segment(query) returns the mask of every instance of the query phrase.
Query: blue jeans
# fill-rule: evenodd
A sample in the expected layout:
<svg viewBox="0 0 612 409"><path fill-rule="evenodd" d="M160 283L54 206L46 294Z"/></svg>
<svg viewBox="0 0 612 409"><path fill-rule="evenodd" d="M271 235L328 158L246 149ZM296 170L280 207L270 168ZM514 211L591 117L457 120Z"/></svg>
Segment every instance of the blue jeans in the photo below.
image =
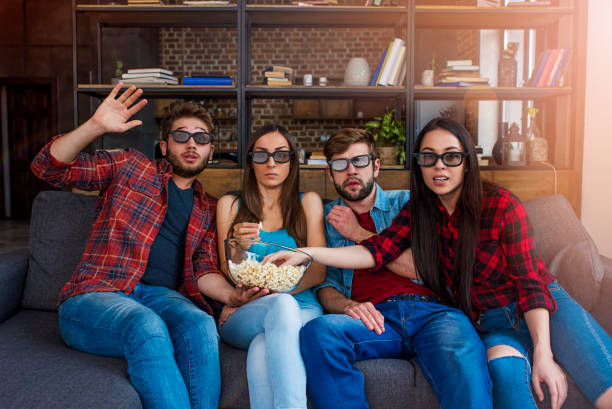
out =
<svg viewBox="0 0 612 409"><path fill-rule="evenodd" d="M565 367L585 396L593 404L612 384L612 340L591 315L566 293L564 289L555 282L548 286L557 304L557 311L550 315L550 329L551 347L555 360ZM492 359L489 366L494 383L501 384L501 388L494 387L494 397L495 407L500 409L521 408L537 408L530 389L530 373L529 360L533 347L525 320L517 316L515 303L507 306L488 310L481 314L477 327L481 332L487 349L496 345L508 345L515 348L522 354L523 358L510 357L515 362L508 364L507 357ZM518 366L518 360L522 360L524 364ZM503 391L512 391L511 396Z"/></svg>
<svg viewBox="0 0 612 409"><path fill-rule="evenodd" d="M87 352L101 355L126 358L128 364L128 371L131 382L139 394L144 408L182 408L217 408L220 392L219 342L214 319L178 292L162 287L147 285L140 283L129 296L122 292L92 292L71 297L62 303L59 309L59 323L62 337L69 346Z"/></svg>
<svg viewBox="0 0 612 409"><path fill-rule="evenodd" d="M433 297L414 295L395 296L375 306L385 316L385 331L380 335L366 328L362 322L344 314L330 314L311 320L301 331L301 347L307 372L308 390L315 408L342 408L353 409L370 408L365 396L363 373L352 364L357 361L380 358L390 358L415 359L432 388L443 408L474 408L483 409L492 408L491 383L488 372L484 346L468 318L459 310L437 302Z"/></svg>
<svg viewBox="0 0 612 409"><path fill-rule="evenodd" d="M299 304L291 295L284 293L276 293L259 298L242 306L234 312L220 328L219 332L223 341L236 348L248 351L247 358L247 376L249 388L250 405L251 409L270 408L306 408L307 403L306 392L306 375L299 347L299 333L301 325L322 314L321 307L304 303Z"/></svg>

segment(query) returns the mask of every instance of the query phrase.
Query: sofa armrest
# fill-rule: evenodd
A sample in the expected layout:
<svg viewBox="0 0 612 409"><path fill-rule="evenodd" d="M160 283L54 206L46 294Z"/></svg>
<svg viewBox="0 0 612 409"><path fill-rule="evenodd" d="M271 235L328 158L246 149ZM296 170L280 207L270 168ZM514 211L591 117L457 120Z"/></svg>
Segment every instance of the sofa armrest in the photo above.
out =
<svg viewBox="0 0 612 409"><path fill-rule="evenodd" d="M593 315L596 319L608 333L612 335L612 259L602 256L600 257L604 266L604 275L601 284L599 299L592 312Z"/></svg>
<svg viewBox="0 0 612 409"><path fill-rule="evenodd" d="M12 251L8 253L0 254L0 322L4 321L20 309L21 300L24 288L25 280L28 264L29 250L25 248Z"/></svg>

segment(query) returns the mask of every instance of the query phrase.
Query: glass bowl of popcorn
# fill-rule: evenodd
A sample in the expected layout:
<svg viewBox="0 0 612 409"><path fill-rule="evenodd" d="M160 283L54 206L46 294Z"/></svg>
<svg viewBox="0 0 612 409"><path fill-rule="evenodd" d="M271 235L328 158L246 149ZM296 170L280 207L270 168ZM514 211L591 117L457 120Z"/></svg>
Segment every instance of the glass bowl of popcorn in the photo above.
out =
<svg viewBox="0 0 612 409"><path fill-rule="evenodd" d="M272 291L281 292L289 292L296 288L312 262L312 257L306 253L299 250L272 243L249 239L225 239L225 251L229 275L234 283L250 287L266 288ZM304 255L303 262L295 265L286 265L280 266L270 263L263 264L262 262L265 256L282 250L298 252Z"/></svg>

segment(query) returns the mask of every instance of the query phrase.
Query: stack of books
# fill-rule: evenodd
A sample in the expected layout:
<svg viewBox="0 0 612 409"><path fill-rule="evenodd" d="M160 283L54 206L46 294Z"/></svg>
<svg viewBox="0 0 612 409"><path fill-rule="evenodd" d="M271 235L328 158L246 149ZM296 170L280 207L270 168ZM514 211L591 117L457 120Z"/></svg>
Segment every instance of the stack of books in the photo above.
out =
<svg viewBox="0 0 612 409"><path fill-rule="evenodd" d="M480 77L480 66L472 64L472 60L467 59L465 60L448 60L445 67L440 72L438 82L434 85L439 86L460 86L489 85L489 79Z"/></svg>
<svg viewBox="0 0 612 409"><path fill-rule="evenodd" d="M288 86L292 85L293 69L289 67L285 66L273 65L274 66L267 67L262 73L264 77L264 85L284 86Z"/></svg>
<svg viewBox="0 0 612 409"><path fill-rule="evenodd" d="M223 5L227 5L231 4L229 0L183 0L182 5L203 6Z"/></svg>
<svg viewBox="0 0 612 409"><path fill-rule="evenodd" d="M327 161L325 156L322 151L313 151L307 161L308 166L309 165L327 165Z"/></svg>
<svg viewBox="0 0 612 409"><path fill-rule="evenodd" d="M557 49L546 49L539 57L534 68L532 75L527 84L529 86L533 86L540 87L545 86L552 87L565 85L571 50L567 48L561 48Z"/></svg>
<svg viewBox="0 0 612 409"><path fill-rule="evenodd" d="M405 80L406 72L406 48L405 41L399 38L395 38L390 44L388 48L383 51L381 58L369 84L371 86L379 85L386 86L401 86Z"/></svg>
<svg viewBox="0 0 612 409"><path fill-rule="evenodd" d="M157 84L174 85L178 84L178 79L172 75L172 71L161 68L142 68L140 69L129 69L127 73L122 74L122 82L125 84Z"/></svg>
<svg viewBox="0 0 612 409"><path fill-rule="evenodd" d="M144 5L163 4L163 1L161 0L128 0L128 5Z"/></svg>
<svg viewBox="0 0 612 409"><path fill-rule="evenodd" d="M336 5L338 4L337 0L301 0L299 1L292 1L293 6L294 5L301 6L319 6L332 5Z"/></svg>
<svg viewBox="0 0 612 409"><path fill-rule="evenodd" d="M191 85L214 86L233 86L233 78L229 76L225 75L193 75L191 76L183 76L182 81L183 85Z"/></svg>

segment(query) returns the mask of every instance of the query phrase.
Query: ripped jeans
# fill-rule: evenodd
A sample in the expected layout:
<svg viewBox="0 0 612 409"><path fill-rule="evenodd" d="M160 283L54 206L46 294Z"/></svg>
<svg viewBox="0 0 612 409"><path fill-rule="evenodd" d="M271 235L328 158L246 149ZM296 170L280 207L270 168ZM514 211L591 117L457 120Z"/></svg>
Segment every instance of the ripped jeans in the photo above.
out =
<svg viewBox="0 0 612 409"><path fill-rule="evenodd" d="M548 286L557 304L557 311L550 315L550 329L551 347L555 360L566 369L588 400L593 404L612 384L612 340L591 315L572 299L558 283L554 282ZM495 358L488 363L493 384L493 400L496 409L537 409L530 387L531 379L531 369L530 365L533 346L526 322L516 314L516 302L507 306L488 310L482 313L476 325L487 349L497 345L508 345L518 350L523 357L514 356Z"/></svg>

